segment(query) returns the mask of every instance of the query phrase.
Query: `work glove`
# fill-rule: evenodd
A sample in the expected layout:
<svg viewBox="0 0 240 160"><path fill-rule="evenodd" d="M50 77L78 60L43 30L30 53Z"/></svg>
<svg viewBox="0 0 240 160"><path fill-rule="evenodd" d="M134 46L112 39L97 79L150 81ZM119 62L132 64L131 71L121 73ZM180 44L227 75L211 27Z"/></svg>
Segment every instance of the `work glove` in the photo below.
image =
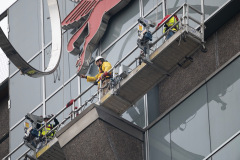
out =
<svg viewBox="0 0 240 160"><path fill-rule="evenodd" d="M103 79L105 77L109 75L108 72L104 72L99 78L99 81Z"/></svg>
<svg viewBox="0 0 240 160"><path fill-rule="evenodd" d="M105 77L109 75L109 73L107 71L103 73L103 77Z"/></svg>

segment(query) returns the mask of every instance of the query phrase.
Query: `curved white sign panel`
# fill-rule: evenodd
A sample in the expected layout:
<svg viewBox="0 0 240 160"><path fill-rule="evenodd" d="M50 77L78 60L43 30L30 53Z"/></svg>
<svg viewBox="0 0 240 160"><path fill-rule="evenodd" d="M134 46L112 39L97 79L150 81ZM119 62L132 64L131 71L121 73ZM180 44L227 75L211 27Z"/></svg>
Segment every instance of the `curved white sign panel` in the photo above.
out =
<svg viewBox="0 0 240 160"><path fill-rule="evenodd" d="M40 71L36 69L27 63L14 48L9 41L0 27L0 46L6 55L11 61L22 73L35 78L39 77L53 73L56 69L58 67L61 55L62 36L61 35L62 31L61 30L61 22L60 17L58 4L57 0L47 0L50 16L51 23L52 39L52 46L51 57L48 66L45 71Z"/></svg>

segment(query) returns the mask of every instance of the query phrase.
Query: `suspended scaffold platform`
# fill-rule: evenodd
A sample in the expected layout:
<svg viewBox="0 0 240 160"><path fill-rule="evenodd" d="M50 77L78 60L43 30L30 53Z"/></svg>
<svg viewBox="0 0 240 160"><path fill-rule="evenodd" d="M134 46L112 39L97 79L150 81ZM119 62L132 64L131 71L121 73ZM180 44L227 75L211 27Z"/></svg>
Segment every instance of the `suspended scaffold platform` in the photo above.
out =
<svg viewBox="0 0 240 160"><path fill-rule="evenodd" d="M189 65L192 60L191 56L201 47L205 48L203 44L204 40L204 21L199 22L200 27L197 29L190 27L188 22L191 18L194 22L198 22L187 14L188 9L189 5L185 4L183 5L183 9L187 13L183 12L183 17L180 22L180 29L171 37L167 40L157 49L150 55L150 61L146 61L133 70L129 75L120 82L120 85L117 85L114 89L110 91L100 99L100 105L101 105L119 114L120 115L133 105L144 95L152 88L162 80L166 77L171 75L172 72L178 67L185 67ZM166 21L172 17L176 13L174 13ZM199 11L197 12L202 15L204 14Z"/></svg>

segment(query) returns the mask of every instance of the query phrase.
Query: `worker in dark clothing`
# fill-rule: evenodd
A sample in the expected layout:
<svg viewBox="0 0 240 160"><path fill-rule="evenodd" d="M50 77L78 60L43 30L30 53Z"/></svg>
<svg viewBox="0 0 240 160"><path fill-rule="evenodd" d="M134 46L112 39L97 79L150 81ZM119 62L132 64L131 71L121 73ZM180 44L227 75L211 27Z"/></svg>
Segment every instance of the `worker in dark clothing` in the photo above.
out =
<svg viewBox="0 0 240 160"><path fill-rule="evenodd" d="M59 124L59 122L55 117L54 120L54 124L48 124L46 125L46 123L55 115L48 115L44 117L44 124L38 124L37 125L37 129L41 128L44 125L46 126L44 127L39 131L40 142L37 147L37 148L36 152L37 151L43 147L43 145L47 143L53 139L55 135L56 131L56 129L51 133L48 135L46 134L49 132Z"/></svg>
<svg viewBox="0 0 240 160"><path fill-rule="evenodd" d="M54 123L56 124L49 124L43 128L40 132L40 136L44 136L49 132L60 123L59 122L55 117L54 119ZM47 121L48 121L54 116L52 115L48 115L44 117L44 122L47 123ZM49 139L53 139L53 138L55 134L56 130L54 131L49 135L46 137ZM37 126L38 129L43 125L39 124L39 126Z"/></svg>
<svg viewBox="0 0 240 160"><path fill-rule="evenodd" d="M84 75L80 75L81 78L86 78L87 80L87 82L94 82L98 81L98 87L100 87L99 84L100 84L100 80L102 80L102 88L104 88L103 94L104 96L106 91L107 93L107 90L105 88L107 88L108 82L109 82L112 75L112 73L108 73L108 72L112 67L110 63L105 60L102 56L97 56L95 60L95 64L97 65L99 69L99 73L93 77Z"/></svg>
<svg viewBox="0 0 240 160"><path fill-rule="evenodd" d="M168 32L168 34L166 36L166 40L168 40L175 32L179 30L179 26L178 24L170 30L168 29L177 23L178 21L178 17L175 15L169 19L164 25L163 33ZM162 23L172 15L168 15L166 16L165 16L163 20L159 23L158 24L155 29L157 30Z"/></svg>

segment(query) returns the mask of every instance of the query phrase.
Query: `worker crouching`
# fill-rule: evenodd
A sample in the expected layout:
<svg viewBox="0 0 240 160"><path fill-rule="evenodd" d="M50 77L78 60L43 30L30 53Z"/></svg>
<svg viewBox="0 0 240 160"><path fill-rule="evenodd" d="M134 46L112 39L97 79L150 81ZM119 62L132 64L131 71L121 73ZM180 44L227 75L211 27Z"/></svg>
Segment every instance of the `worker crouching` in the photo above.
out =
<svg viewBox="0 0 240 160"><path fill-rule="evenodd" d="M55 117L54 119L54 123L56 124L47 124L47 122L55 115L48 115L44 117L44 123L42 124L37 124L37 125L38 130L40 128L44 125L46 125L42 128L43 129L39 131L40 142L37 147L36 149L36 153L40 149L47 143L51 141L54 137L56 132L56 129L49 134L47 133L49 132L56 127L59 123L59 122Z"/></svg>
<svg viewBox="0 0 240 160"><path fill-rule="evenodd" d="M98 67L99 71L98 74L93 77L84 75L80 75L81 78L86 78L87 80L87 82L93 82L97 84L98 84L98 90L100 87L100 81L102 81L102 85L101 87L102 91L102 95L104 95L108 92L109 88L108 85L110 81L111 76L112 78L112 72L108 73L111 69L112 68L111 64L107 61L101 56L97 56L95 59L95 63Z"/></svg>

